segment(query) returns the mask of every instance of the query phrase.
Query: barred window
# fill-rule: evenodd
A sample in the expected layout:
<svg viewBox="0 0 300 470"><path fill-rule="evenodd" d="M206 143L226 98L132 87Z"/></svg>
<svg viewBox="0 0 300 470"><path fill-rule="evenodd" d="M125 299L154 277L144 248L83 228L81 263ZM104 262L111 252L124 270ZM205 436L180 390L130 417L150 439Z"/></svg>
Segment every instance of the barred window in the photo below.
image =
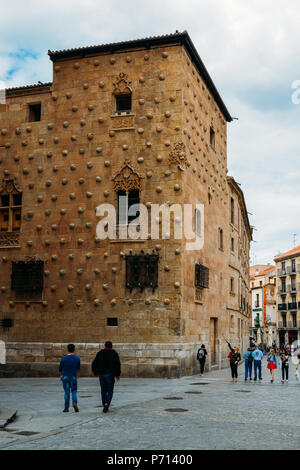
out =
<svg viewBox="0 0 300 470"><path fill-rule="evenodd" d="M140 288L141 292L147 287L151 287L153 292L158 286L158 265L159 255L153 252L150 254L145 254L142 250L141 253L133 255L131 251L130 254L125 256L126 264L126 287L132 292L133 288Z"/></svg>
<svg viewBox="0 0 300 470"><path fill-rule="evenodd" d="M44 261L18 261L16 262L12 262L11 289L18 293L41 293L43 290Z"/></svg>
<svg viewBox="0 0 300 470"><path fill-rule="evenodd" d="M196 264L195 267L195 286L204 288L208 288L209 286L209 268L206 267L200 264Z"/></svg>

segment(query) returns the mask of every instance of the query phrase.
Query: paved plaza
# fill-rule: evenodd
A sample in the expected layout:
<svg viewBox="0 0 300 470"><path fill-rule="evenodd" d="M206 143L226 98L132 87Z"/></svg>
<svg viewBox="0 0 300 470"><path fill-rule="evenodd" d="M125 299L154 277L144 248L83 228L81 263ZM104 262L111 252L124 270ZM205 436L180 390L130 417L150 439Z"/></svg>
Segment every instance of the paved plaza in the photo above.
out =
<svg viewBox="0 0 300 470"><path fill-rule="evenodd" d="M238 383L232 384L229 369L208 373L204 377L196 376L177 379L122 379L116 384L111 410L104 415L100 403L100 392L98 378L79 378L78 401L80 412L76 413L71 408L69 413L63 413L63 390L59 378L0 379L0 407L19 409L16 419L0 432L0 450L61 450L65 449L142 450L245 449L300 449L300 385L295 378L295 366L290 363L290 379L288 384L281 384L280 370L275 371L275 382L271 384L265 361L263 367L263 381L244 382L244 364L240 365Z"/></svg>

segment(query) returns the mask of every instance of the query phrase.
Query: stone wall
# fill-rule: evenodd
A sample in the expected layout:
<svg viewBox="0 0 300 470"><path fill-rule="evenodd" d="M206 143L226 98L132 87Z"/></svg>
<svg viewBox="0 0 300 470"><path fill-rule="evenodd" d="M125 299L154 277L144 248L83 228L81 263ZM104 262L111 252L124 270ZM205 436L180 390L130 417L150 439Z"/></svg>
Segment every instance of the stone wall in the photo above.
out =
<svg viewBox="0 0 300 470"><path fill-rule="evenodd" d="M199 372L199 365L196 357L198 346L190 343L179 344L115 343L113 348L120 354L122 377L160 377L171 378L194 374ZM0 376L5 377L11 376L15 377L54 376L58 375L58 367L61 357L65 355L67 350L67 343L27 343L6 343L6 358L7 364L0 366ZM103 344L95 343L76 343L76 353L81 357L81 376L93 376L91 369L91 363L98 351L103 348Z"/></svg>

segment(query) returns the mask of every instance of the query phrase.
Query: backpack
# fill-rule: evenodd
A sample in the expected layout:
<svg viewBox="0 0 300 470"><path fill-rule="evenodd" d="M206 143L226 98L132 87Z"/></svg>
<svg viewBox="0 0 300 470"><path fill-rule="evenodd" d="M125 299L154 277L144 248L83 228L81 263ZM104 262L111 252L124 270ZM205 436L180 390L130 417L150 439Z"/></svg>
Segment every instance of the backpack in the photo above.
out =
<svg viewBox="0 0 300 470"><path fill-rule="evenodd" d="M251 350L250 353L247 359L248 363L252 363L253 362L253 358Z"/></svg>
<svg viewBox="0 0 300 470"><path fill-rule="evenodd" d="M197 358L199 361L205 357L205 351L203 349L199 349L197 354Z"/></svg>

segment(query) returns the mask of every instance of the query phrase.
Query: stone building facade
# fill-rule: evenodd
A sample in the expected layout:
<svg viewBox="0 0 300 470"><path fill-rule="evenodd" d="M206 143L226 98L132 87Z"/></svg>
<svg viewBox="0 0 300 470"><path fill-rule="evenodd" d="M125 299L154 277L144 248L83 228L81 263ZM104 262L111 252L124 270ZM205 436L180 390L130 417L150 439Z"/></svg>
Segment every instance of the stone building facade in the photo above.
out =
<svg viewBox="0 0 300 470"><path fill-rule="evenodd" d="M279 346L282 347L285 345L295 343L299 344L300 338L299 334L300 328L300 320L299 316L300 306L300 246L286 252L278 255L274 258L276 264L277 276L277 317L278 339Z"/></svg>
<svg viewBox="0 0 300 470"><path fill-rule="evenodd" d="M90 362L104 341L111 340L121 356L124 376L174 376L198 372L196 353L200 343L205 343L209 351L208 367L226 365L228 350L222 335L245 348L248 340L249 248L252 235L243 194L235 180L227 175L227 124L231 118L187 32L160 37L49 53L53 66L53 82L6 90L6 103L0 110L0 254L1 337L6 343L8 361L2 373L53 374L67 343L74 342L82 359L84 374L90 374ZM145 209L150 221L139 239L121 238L133 218L129 210L136 203ZM162 213L149 217L154 203L168 208L174 204L191 206L190 218L174 213L170 227L163 227ZM99 222L105 220L102 204L110 204L120 217L115 225L116 237L99 237ZM191 221L198 247L188 250L189 237L174 238L174 230L184 219ZM151 223L161 229L158 240L151 236ZM103 224L108 231L113 226Z"/></svg>
<svg viewBox="0 0 300 470"><path fill-rule="evenodd" d="M258 344L262 343L270 347L274 344L277 345L276 300L276 267L270 265L256 265L250 267L250 286L252 302L251 325L251 334L255 339Z"/></svg>

